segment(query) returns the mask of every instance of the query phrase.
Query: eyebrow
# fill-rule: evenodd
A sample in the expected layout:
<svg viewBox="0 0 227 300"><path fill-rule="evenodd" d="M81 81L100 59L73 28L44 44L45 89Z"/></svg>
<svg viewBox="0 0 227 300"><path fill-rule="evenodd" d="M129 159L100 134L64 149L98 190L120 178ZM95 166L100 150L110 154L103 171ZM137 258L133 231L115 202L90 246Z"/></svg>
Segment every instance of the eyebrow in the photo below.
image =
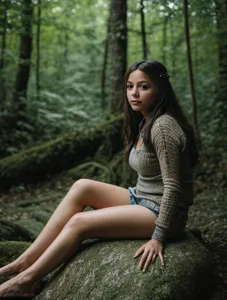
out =
<svg viewBox="0 0 227 300"><path fill-rule="evenodd" d="M148 83L149 83L149 81L143 80L138 82L139 83L145 83L143 82ZM132 83L134 82L128 81L126 82L128 83Z"/></svg>

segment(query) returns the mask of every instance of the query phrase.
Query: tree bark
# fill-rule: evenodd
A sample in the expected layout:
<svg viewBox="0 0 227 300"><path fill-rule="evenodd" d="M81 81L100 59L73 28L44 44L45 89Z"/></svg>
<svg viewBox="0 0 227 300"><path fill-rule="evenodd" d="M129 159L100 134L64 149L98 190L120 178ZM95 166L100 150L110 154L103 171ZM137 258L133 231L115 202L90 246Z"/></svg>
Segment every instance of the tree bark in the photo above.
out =
<svg viewBox="0 0 227 300"><path fill-rule="evenodd" d="M110 87L110 92L111 112L114 114L123 111L123 99L122 95L123 83L124 74L126 70L127 60L127 6L127 0L121 0L123 1L115 0L111 0L110 5L110 47L111 51L110 60L110 78L111 82Z"/></svg>
<svg viewBox="0 0 227 300"><path fill-rule="evenodd" d="M227 17L226 19L227 11L227 0L215 0L216 11L217 29L218 54L219 64L219 78L218 76L219 87L218 85L219 90L216 101L215 101L218 105L216 109L216 117L218 121L217 124L217 130L222 131L222 135L227 133L227 106L226 104L227 98L227 44L226 35L227 37Z"/></svg>
<svg viewBox="0 0 227 300"><path fill-rule="evenodd" d="M197 109L195 92L193 74L192 62L191 58L190 39L189 25L188 18L188 0L184 0L184 15L185 35L186 42L187 54L188 72L189 76L190 88L191 93L192 107L193 114L192 117L194 127L196 130L198 126L197 121Z"/></svg>
<svg viewBox="0 0 227 300"><path fill-rule="evenodd" d="M167 16L164 17L163 30L163 39L162 54L162 61L165 66L166 63L166 48L165 50L167 43L167 26L169 17Z"/></svg>
<svg viewBox="0 0 227 300"><path fill-rule="evenodd" d="M170 19L170 31L172 44L171 55L171 77L175 78L176 72L176 50L177 48L173 42L175 39L174 30L173 21L174 20Z"/></svg>
<svg viewBox="0 0 227 300"><path fill-rule="evenodd" d="M36 41L36 49L37 53L36 60L36 87L37 97L37 101L39 101L40 97L40 41L41 23L41 0L38 0L38 7L37 20L37 24Z"/></svg>
<svg viewBox="0 0 227 300"><path fill-rule="evenodd" d="M110 25L110 18L108 18L107 25L107 30L105 44L104 55L102 71L101 80L101 108L104 110L106 106L105 99L105 89L106 75L107 63L108 59L109 45Z"/></svg>
<svg viewBox="0 0 227 300"><path fill-rule="evenodd" d="M32 32L33 10L33 5L32 0L23 0L22 23L22 31L20 41L20 52L19 56L20 56L19 64L16 79L15 88L13 100L13 110L15 113L17 121L23 119L25 114L26 104L25 98L26 100L30 71L31 64L32 46Z"/></svg>
<svg viewBox="0 0 227 300"><path fill-rule="evenodd" d="M3 69L4 65L4 57L6 46L6 40L7 22L7 12L8 8L7 3L4 3L0 5L0 9L1 15L0 13L1 18L2 30L1 29L2 43L1 51L0 64L0 72Z"/></svg>
<svg viewBox="0 0 227 300"><path fill-rule="evenodd" d="M140 0L140 8L141 24L141 31L142 45L143 55L143 59L147 59L148 53L146 38L145 22L144 7L144 1L142 0Z"/></svg>
<svg viewBox="0 0 227 300"><path fill-rule="evenodd" d="M226 19L227 11L227 1L225 0L215 0L216 8L217 31L217 35L219 56L219 83L220 95L219 95L221 99L226 101L227 95L227 42L226 38L227 32L227 17Z"/></svg>
<svg viewBox="0 0 227 300"><path fill-rule="evenodd" d="M5 101L6 92L5 89L5 82L3 74L4 62L4 58L6 46L7 25L7 13L8 7L7 3L2 3L0 6L1 16L3 16L0 23L3 25L1 34L2 36L2 45L1 49L0 66L0 106L2 109Z"/></svg>

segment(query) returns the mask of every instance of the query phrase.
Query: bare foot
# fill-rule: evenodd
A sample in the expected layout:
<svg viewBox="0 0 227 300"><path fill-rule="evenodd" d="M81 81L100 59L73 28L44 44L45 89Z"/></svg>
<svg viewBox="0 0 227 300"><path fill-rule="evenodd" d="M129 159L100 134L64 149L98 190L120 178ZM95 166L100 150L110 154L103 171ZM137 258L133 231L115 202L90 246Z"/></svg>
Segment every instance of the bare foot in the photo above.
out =
<svg viewBox="0 0 227 300"><path fill-rule="evenodd" d="M18 271L18 269L17 264L14 262L11 263L1 268L0 269L0 276L9 276L20 273Z"/></svg>
<svg viewBox="0 0 227 300"><path fill-rule="evenodd" d="M35 296L35 292L37 288L38 284L37 282L32 282L29 277L28 277L22 273L0 285L0 299L10 297L33 297Z"/></svg>
<svg viewBox="0 0 227 300"><path fill-rule="evenodd" d="M31 263L24 259L24 258L16 259L16 260L1 268L0 269L0 276L9 276L16 275L22 272L28 268L30 267Z"/></svg>

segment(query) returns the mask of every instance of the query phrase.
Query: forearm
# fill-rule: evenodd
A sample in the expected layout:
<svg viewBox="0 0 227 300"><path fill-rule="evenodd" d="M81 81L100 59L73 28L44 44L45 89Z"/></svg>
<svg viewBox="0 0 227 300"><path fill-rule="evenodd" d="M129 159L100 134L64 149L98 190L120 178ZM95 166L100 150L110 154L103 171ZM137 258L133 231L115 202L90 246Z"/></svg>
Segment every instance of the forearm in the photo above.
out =
<svg viewBox="0 0 227 300"><path fill-rule="evenodd" d="M170 189L166 188L165 189L161 202L160 208L160 212L157 220L156 221L156 225L152 238L158 240L162 242L164 242L166 238L171 224L176 214L178 201L179 199L179 190L175 190L171 188Z"/></svg>

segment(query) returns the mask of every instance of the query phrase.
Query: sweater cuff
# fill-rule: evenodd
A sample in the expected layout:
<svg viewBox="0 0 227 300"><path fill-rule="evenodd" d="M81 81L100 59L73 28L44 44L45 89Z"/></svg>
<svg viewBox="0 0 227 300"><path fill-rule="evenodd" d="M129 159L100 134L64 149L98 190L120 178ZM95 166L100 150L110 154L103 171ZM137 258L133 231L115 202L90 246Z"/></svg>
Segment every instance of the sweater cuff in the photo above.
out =
<svg viewBox="0 0 227 300"><path fill-rule="evenodd" d="M161 227L157 225L156 225L155 229L151 238L157 240L162 241L160 242L164 242L166 234L166 229L164 229Z"/></svg>

